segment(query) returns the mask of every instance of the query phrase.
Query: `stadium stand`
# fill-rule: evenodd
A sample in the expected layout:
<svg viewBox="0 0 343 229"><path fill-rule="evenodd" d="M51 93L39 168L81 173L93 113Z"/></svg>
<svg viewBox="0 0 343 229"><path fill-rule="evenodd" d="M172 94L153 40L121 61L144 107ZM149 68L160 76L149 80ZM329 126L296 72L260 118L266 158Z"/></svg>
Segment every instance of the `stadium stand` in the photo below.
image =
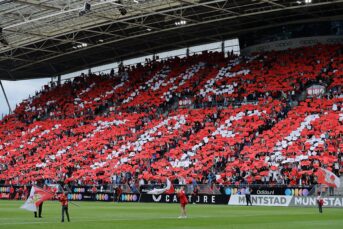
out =
<svg viewBox="0 0 343 229"><path fill-rule="evenodd" d="M199 183L234 184L316 184L315 168L323 166L338 174L342 172L343 126L342 88L343 70L342 45L318 45L290 50L256 53L249 57L207 52L183 58L176 58L160 61L152 61L146 64L120 70L117 75L82 75L61 85L51 84L31 98L24 101L15 109L14 114L6 116L0 123L0 179L6 184L30 184L40 180L59 181L76 184L97 184L137 182L141 180L154 183L163 181L167 176L177 183L190 183L195 181ZM307 97L305 89L314 84L324 85L328 91L324 94L316 97Z"/></svg>

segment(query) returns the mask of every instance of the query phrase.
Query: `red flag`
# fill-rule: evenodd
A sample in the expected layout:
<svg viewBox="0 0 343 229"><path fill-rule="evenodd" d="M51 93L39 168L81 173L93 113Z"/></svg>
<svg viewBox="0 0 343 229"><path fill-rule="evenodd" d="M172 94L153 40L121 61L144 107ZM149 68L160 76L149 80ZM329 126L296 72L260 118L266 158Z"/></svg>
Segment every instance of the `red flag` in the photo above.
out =
<svg viewBox="0 0 343 229"><path fill-rule="evenodd" d="M29 211L37 211L36 207L40 205L43 202L53 197L53 193L48 192L44 190L41 188L34 186L32 186L30 193L30 195L24 204L24 205L21 206L21 208Z"/></svg>
<svg viewBox="0 0 343 229"><path fill-rule="evenodd" d="M317 172L318 182L318 183L323 184L324 184L330 187L334 187L336 188L340 187L340 180L335 174L328 170L321 168L319 168Z"/></svg>
<svg viewBox="0 0 343 229"><path fill-rule="evenodd" d="M44 190L44 189L38 187L34 187L35 189L35 194L34 194L36 201L35 200L35 205L38 206L43 202L52 198L54 194Z"/></svg>
<svg viewBox="0 0 343 229"><path fill-rule="evenodd" d="M168 194L174 194L175 192L175 190L173 184L170 184L170 188L168 190L167 189L165 193Z"/></svg>

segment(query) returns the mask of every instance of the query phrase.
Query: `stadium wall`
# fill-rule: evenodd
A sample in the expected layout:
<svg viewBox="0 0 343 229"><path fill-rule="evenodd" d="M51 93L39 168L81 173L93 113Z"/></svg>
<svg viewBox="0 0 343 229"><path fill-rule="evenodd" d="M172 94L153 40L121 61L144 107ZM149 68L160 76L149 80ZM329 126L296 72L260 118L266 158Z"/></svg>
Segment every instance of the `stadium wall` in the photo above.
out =
<svg viewBox="0 0 343 229"><path fill-rule="evenodd" d="M264 190L260 189L256 194L251 195L252 204L256 206L272 206L295 207L317 207L316 196L302 196L297 193L292 191L300 188L286 188L284 194L278 194L281 190ZM224 194L199 194L195 196L188 194L187 197L190 203L194 202L198 204L205 204L236 205L246 205L246 200L245 195L235 194L239 192L233 192L234 188L227 187ZM68 199L72 201L96 201L111 202L118 201L115 192L105 191L93 193L88 187L82 186L84 187L72 187L71 191L68 195ZM166 194L154 195L143 193L121 193L119 200L121 202L133 202L156 203L177 203L179 202L177 194ZM343 208L343 196L329 196L323 198L324 202L324 207L337 208ZM3 185L0 189L0 199L17 199L17 197L13 198L10 198L9 187ZM270 192L270 194L264 194Z"/></svg>
<svg viewBox="0 0 343 229"><path fill-rule="evenodd" d="M252 195L251 198L252 204L258 206L273 206L296 207L316 207L317 205L316 197L312 196L307 197L287 196L256 195ZM324 203L324 207L337 208L343 208L343 197L335 196L330 197L323 197ZM246 200L244 195L231 195L229 200L228 205L246 205Z"/></svg>
<svg viewBox="0 0 343 229"><path fill-rule="evenodd" d="M324 44L343 44L343 36L338 36L334 35L332 36L325 36L309 37L283 40L267 43L250 46L241 50L241 54L244 55L251 55L251 54L256 52L273 51L278 51L290 49L315 45L319 43Z"/></svg>

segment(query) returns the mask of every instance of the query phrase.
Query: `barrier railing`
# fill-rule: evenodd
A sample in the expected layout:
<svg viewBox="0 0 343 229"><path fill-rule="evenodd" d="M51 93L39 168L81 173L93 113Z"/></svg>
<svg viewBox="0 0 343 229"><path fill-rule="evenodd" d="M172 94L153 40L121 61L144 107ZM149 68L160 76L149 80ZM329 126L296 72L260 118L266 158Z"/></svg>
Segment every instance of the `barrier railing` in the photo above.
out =
<svg viewBox="0 0 343 229"><path fill-rule="evenodd" d="M68 191L68 199L72 201L90 201L135 202L166 203L178 203L179 199L177 194L168 192L154 195L146 193L148 188L161 187L165 185L144 185L140 186L140 190L136 190L136 185L121 184L111 185L103 186L75 186L69 187L65 186L64 189ZM287 186L281 185L277 186L265 185L250 185L249 189L251 193L251 201L253 205L262 206L304 207L317 207L316 197L314 194L320 188L325 188L321 186ZM186 187L186 195L189 203L200 204L214 204L237 205L246 205L246 197L244 190L248 187L245 185L236 186L208 185L174 185L175 191L182 186ZM27 188L25 192L18 190L23 186L0 186L0 199L26 199L29 194L30 187ZM324 201L324 207L328 207L343 208L343 196L328 196L322 191L322 197ZM196 186L200 192L196 193L192 192Z"/></svg>
<svg viewBox="0 0 343 229"><path fill-rule="evenodd" d="M191 194L195 192L198 194L202 194L219 195L223 194L228 195L244 194L246 188L250 189L251 194L262 195L280 195L305 196L316 195L319 186L298 186L276 185L265 185L261 184L247 185L234 185L202 184L173 184L174 190L178 190L183 186L187 194ZM167 184L146 184L142 185L134 184L108 184L106 185L102 185L92 186L88 185L72 186L65 185L62 187L70 193L115 193L119 186L122 193L136 194L145 193L155 188L165 188ZM13 187L14 194L18 192L20 188L24 188L24 185L17 185L13 186L9 185L0 185L0 195L3 194L10 193L11 187ZM330 192L329 188L322 186L322 193L326 194ZM31 185L25 186L29 189ZM334 193L338 194L334 189Z"/></svg>

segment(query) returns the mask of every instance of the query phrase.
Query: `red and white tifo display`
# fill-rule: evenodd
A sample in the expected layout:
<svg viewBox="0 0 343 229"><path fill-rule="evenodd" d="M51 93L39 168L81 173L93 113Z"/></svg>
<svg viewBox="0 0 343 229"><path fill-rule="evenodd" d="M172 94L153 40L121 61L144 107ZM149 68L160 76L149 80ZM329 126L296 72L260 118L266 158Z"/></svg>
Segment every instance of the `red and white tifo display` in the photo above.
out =
<svg viewBox="0 0 343 229"><path fill-rule="evenodd" d="M0 123L0 181L6 184L28 184L40 180L86 185L114 183L136 183L140 180L146 181L165 182L166 178L183 183L211 183L228 185L257 184L312 185L318 183L318 176L322 176L319 168L323 168L337 175L342 172L343 132L343 64L342 45L316 45L316 46L277 52L257 53L250 57L244 57L207 52L181 59L177 57L162 61L152 61L143 65L123 68L116 76L102 75L80 76L59 86L49 85L36 95L25 100L17 106L13 114L6 116ZM320 92L308 94L306 89L314 85L322 85Z"/></svg>

